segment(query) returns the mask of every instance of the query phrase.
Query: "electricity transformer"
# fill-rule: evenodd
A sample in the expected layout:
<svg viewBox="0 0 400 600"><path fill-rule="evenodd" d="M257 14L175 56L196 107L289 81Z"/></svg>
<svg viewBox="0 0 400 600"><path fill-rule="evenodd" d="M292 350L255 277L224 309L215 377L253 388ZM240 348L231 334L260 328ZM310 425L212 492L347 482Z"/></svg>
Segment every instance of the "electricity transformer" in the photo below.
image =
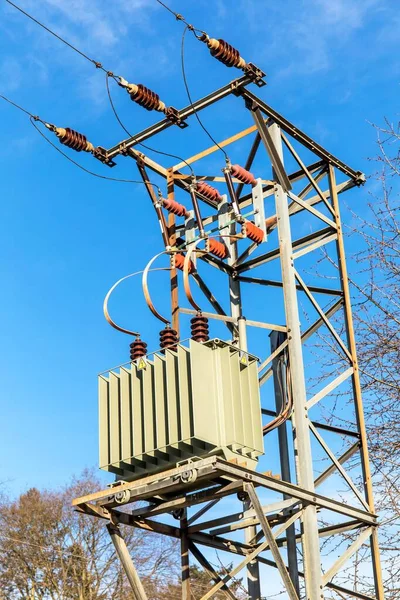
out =
<svg viewBox="0 0 400 600"><path fill-rule="evenodd" d="M180 539L182 568L182 599L190 599L190 556L200 563L213 581L203 600L218 592L234 599L228 583L243 569L247 570L249 599L261 598L260 569L278 569L287 598L321 600L326 590L339 597L384 600L368 453L338 195L365 182L364 175L343 163L249 90L251 84L264 85L264 74L255 68L234 81L176 113L175 125L231 95L237 98L237 110L247 112L255 124L168 169L152 159L136 147L174 124L169 117L100 153L102 162L110 164L121 154L136 161L160 226L165 249L146 265L142 274L143 292L150 310L163 324L158 351L150 353L139 332L121 328L109 317L108 300L119 281L108 293L104 306L107 319L116 328L133 336L128 364L99 375L100 467L117 475L111 488L73 501L78 511L104 519L137 599L147 597L123 539L119 523ZM327 353L332 347L338 358L333 379L325 380L317 393L310 393L303 360L304 344L323 327ZM334 578L363 544L369 544L374 597L336 582ZM321 249L335 254L339 285L335 288L307 283L307 275L301 272L301 259ZM356 425L344 429L315 412L344 382L350 383ZM267 308L271 290L279 289L284 321L278 324L252 318L252 301L244 310L243 289L250 287ZM170 273L170 313L164 316L155 306L149 290L148 275L163 258ZM211 548L240 557L240 562L223 579L200 548ZM273 443L280 460L280 476L256 470L271 432L279 432ZM247 344L249 329L270 332L271 351L260 362ZM214 267L225 277L230 309L226 311L220 302L221 284L215 292L204 282L202 268ZM222 174L199 175L202 159L226 149ZM341 537L339 557L328 565L321 553L321 542L349 534L347 544ZM336 473L349 488L345 502L336 494L318 491ZM254 137L243 165L231 164L229 156L247 136ZM300 325L299 295L307 300L318 318L305 328ZM360 458L362 486L353 480L346 469L347 462L356 455ZM275 408L266 408L260 389L272 378ZM330 464L315 477L315 443L321 448ZM165 198L154 190L149 171L166 179L168 192ZM253 276L248 272L273 263L276 280ZM215 321L226 325L227 339L210 336ZM181 322L190 317L191 340L180 340ZM147 505L128 512L118 507L145 500ZM346 336L340 334L333 316L342 314ZM263 505L260 498L266 491L277 498ZM346 441L339 457L334 436ZM180 172L186 165L197 171L188 176ZM299 237L293 233L306 228L311 232ZM316 297L330 299L327 309ZM230 499L229 510L222 508L226 497ZM240 503L237 511L231 509L234 499Z"/></svg>

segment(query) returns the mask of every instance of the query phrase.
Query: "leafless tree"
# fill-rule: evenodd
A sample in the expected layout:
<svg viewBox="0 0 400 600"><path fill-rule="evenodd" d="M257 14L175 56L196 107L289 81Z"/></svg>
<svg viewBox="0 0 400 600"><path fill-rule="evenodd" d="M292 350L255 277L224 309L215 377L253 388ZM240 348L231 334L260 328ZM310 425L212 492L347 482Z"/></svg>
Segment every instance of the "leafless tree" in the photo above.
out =
<svg viewBox="0 0 400 600"><path fill-rule="evenodd" d="M3 499L0 505L0 590L6 600L123 600L129 600L132 596L104 524L100 519L79 516L71 507L72 498L99 489L100 483L91 475L87 473L63 490L54 492L31 489L12 502ZM166 581L176 581L174 566L178 562L174 544L165 538L128 528L124 533L138 569L149 591L164 585Z"/></svg>

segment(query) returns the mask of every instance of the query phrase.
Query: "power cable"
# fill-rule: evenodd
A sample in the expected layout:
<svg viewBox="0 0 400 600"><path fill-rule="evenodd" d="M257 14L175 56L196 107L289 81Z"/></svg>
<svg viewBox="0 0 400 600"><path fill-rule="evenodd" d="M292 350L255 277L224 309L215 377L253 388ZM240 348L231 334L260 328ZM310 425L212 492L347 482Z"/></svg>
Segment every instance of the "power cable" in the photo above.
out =
<svg viewBox="0 0 400 600"><path fill-rule="evenodd" d="M197 38L200 36L197 36L196 32L200 32L202 35L207 33L206 32L200 29L194 27L194 26L187 22L183 15L174 11L166 4L160 0L156 0L156 2L166 9L166 10L174 16L175 16L176 20L183 22L186 26L186 27L192 31Z"/></svg>
<svg viewBox="0 0 400 600"><path fill-rule="evenodd" d="M88 61L95 65L95 67L104 71L104 72L108 72L101 63L91 58L86 54L73 45L62 37L49 28L10 0L4 0L9 4L42 28L80 55Z"/></svg>
<svg viewBox="0 0 400 600"><path fill-rule="evenodd" d="M111 92L108 79L110 78L107 72L106 74L106 83L107 93L111 108L113 112L116 119L121 127L130 138L134 137L129 131L126 127L122 121L119 116L112 98ZM158 154L177 159L183 162L187 165L191 172L192 176L194 176L194 172L192 167L186 160L179 156L174 154L158 150L145 144L141 142L138 145L149 150Z"/></svg>
<svg viewBox="0 0 400 600"><path fill-rule="evenodd" d="M182 73L184 84L189 101L192 109L199 124L203 130L214 144L218 147L225 156L226 161L229 162L229 158L226 152L215 139L207 129L200 118L197 111L194 106L189 87L186 74L185 63L185 46L184 46L186 34L190 26L187 24L183 32L181 44L181 65Z"/></svg>
<svg viewBox="0 0 400 600"><path fill-rule="evenodd" d="M69 161L76 166L88 174L89 174L98 178L111 181L124 183L139 184L144 185L147 183L142 181L114 178L102 175L85 168L82 165L71 158L53 143L47 137L39 128L35 123L40 122L50 129L54 129L54 125L48 123L13 101L0 93L0 98L16 108L25 114L28 115L31 123L36 130L53 148ZM160 187L156 184L149 181L148 183L156 188L160 196L162 195Z"/></svg>

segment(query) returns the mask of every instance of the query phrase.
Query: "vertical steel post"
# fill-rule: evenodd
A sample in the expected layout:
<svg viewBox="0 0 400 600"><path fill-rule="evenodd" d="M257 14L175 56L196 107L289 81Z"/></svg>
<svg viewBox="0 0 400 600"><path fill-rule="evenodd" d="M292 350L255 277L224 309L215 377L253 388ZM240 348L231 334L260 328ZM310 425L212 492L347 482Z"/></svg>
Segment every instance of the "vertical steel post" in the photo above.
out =
<svg viewBox="0 0 400 600"><path fill-rule="evenodd" d="M293 524L287 530L287 544L288 566L290 577L298 595L300 598L299 572L297 558L297 547L295 525ZM279 414L283 408L285 397L287 390L286 380L284 378L286 369L280 365L281 355L272 360L276 412ZM278 427L278 440L282 481L292 482L290 465L287 427L286 422ZM284 342L287 336L282 332L273 331L270 336L271 348L271 354ZM286 499L290 497L284 493L283 498Z"/></svg>
<svg viewBox="0 0 400 600"><path fill-rule="evenodd" d="M277 220L286 320L288 331L288 344L294 411L293 415L294 431L294 441L296 457L296 469L298 484L309 491L314 491L314 481L310 433L306 408L306 389L301 336L292 245L289 211L287 195L284 191L281 184L275 183L275 196ZM319 600L323 597L322 588L321 565L317 513L315 506L305 505L303 513L303 531L302 540L304 567L307 600ZM269 129L276 149L283 164L283 151L279 125L273 124Z"/></svg>
<svg viewBox="0 0 400 600"><path fill-rule="evenodd" d="M108 523L107 528L119 558L129 581L133 592L134 600L147 600L147 596L135 567L125 542L120 531L119 527L109 524Z"/></svg>
<svg viewBox="0 0 400 600"><path fill-rule="evenodd" d="M335 220L337 227L337 240L336 245L340 278L344 301L344 307L347 341L352 358L353 373L352 380L356 416L361 445L360 451L364 485L365 496L371 512L375 512L367 439L359 370L358 364L349 285L342 229L341 224L339 202L337 193L334 167L329 164L329 183L331 200L335 213ZM371 551L374 575L375 589L377 600L384 600L383 584L377 530L375 527L371 536Z"/></svg>
<svg viewBox="0 0 400 600"><path fill-rule="evenodd" d="M170 275L171 295L172 328L177 331L178 335L180 330L179 323L179 309L178 286L178 278L176 269L171 269ZM176 221L174 213L169 213L168 220L168 225L169 245L173 247L176 245ZM172 169L168 169L167 174L167 180L168 200L174 201L175 197L175 189L173 171Z"/></svg>
<svg viewBox="0 0 400 600"><path fill-rule="evenodd" d="M246 324L245 319L242 314L242 308L240 282L230 275L229 280L230 299L231 315L237 319L238 323L238 338L239 346L242 350L247 351L247 345ZM259 569L259 564L256 559L248 564L246 568L247 572L248 592L250 600L261 600L260 576ZM233 241L231 245L231 252L227 263L231 265L235 263L238 257L237 241ZM248 527L245 531L245 541L248 542L256 536L256 527ZM243 504L244 511L249 510L251 505L250 501L245 501Z"/></svg>
<svg viewBox="0 0 400 600"><path fill-rule="evenodd" d="M184 509L184 514L180 521L180 529L181 563L181 571L182 593L182 600L190 600L191 596L190 574L189 553L189 541L187 533L187 511L188 510Z"/></svg>

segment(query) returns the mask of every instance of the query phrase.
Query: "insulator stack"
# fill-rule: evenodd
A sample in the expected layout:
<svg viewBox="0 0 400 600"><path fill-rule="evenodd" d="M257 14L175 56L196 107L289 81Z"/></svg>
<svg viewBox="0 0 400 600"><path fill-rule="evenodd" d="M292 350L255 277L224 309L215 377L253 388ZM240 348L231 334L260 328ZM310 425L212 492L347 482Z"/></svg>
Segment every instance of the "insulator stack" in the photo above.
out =
<svg viewBox="0 0 400 600"><path fill-rule="evenodd" d="M208 248L209 252L221 259L225 259L228 255L228 250L225 244L213 238L208 239Z"/></svg>
<svg viewBox="0 0 400 600"><path fill-rule="evenodd" d="M182 271L183 271L184 267L184 263L185 259L184 255L177 253L176 253L174 257L175 267L176 268ZM193 262L190 260L188 271L190 275L195 269Z"/></svg>
<svg viewBox="0 0 400 600"><path fill-rule="evenodd" d="M166 349L177 351L178 335L177 331L168 326L166 328L160 331L160 347L164 354Z"/></svg>
<svg viewBox="0 0 400 600"><path fill-rule="evenodd" d="M201 343L205 342L209 340L209 328L208 319L203 316L200 311L196 316L192 318L190 322L191 324L191 336L194 341Z"/></svg>
<svg viewBox="0 0 400 600"><path fill-rule="evenodd" d="M196 188L198 192L207 198L216 202L221 202L222 198L218 190L205 182L202 181L197 183Z"/></svg>
<svg viewBox="0 0 400 600"><path fill-rule="evenodd" d="M86 136L80 133L69 128L55 128L55 132L61 143L66 146L79 152L81 151L90 152L94 152L94 147L92 143L88 142Z"/></svg>
<svg viewBox="0 0 400 600"><path fill-rule="evenodd" d="M140 358L146 355L147 351L147 343L145 343L139 336L135 341L130 344L130 359L131 361L135 361Z"/></svg>
<svg viewBox="0 0 400 600"><path fill-rule="evenodd" d="M205 33L200 39L207 44L208 48L210 49L211 55L224 64L229 67L236 67L243 70L246 66L246 62L240 55L239 51L224 40L220 39L209 38Z"/></svg>
<svg viewBox="0 0 400 600"><path fill-rule="evenodd" d="M244 224L246 236L251 240L258 244L260 244L264 239L264 232L258 227L253 223L249 221L245 221L247 222Z"/></svg>
<svg viewBox="0 0 400 600"><path fill-rule="evenodd" d="M251 185L254 187L257 183L256 179L253 174L237 164L231 166L231 172L232 176L239 180L242 183Z"/></svg>
<svg viewBox="0 0 400 600"><path fill-rule="evenodd" d="M166 108L165 103L160 100L159 95L149 89L141 84L129 84L127 88L130 95L131 99L149 111L154 110L162 112L165 112Z"/></svg>
<svg viewBox="0 0 400 600"><path fill-rule="evenodd" d="M185 217L187 217L189 213L188 212L185 206L171 199L163 199L162 203L164 207L167 211L172 213L178 216Z"/></svg>

